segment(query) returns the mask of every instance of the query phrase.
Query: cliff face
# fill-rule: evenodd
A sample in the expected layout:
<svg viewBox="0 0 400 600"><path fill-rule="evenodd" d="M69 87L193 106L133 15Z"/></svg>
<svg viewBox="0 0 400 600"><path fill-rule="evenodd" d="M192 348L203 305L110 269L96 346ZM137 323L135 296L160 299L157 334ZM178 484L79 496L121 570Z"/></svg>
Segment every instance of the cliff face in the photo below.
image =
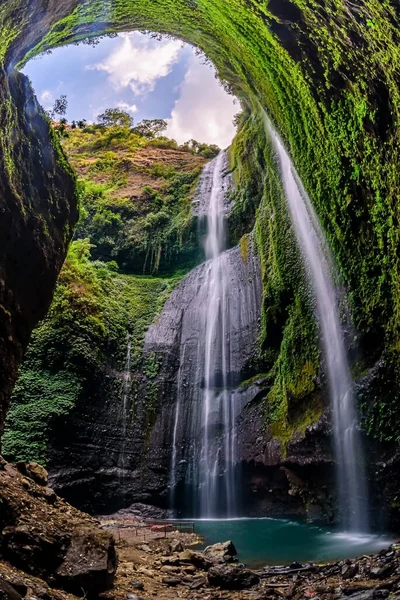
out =
<svg viewBox="0 0 400 600"><path fill-rule="evenodd" d="M45 11L41 2L14 0L0 6L0 36L1 90L0 103L1 203L3 214L0 226L1 312L0 358L2 367L1 406L3 419L16 372L32 328L47 308L75 218L72 179L24 80L11 67L44 49L95 34L139 28L168 32L201 46L248 108L232 154L237 187L236 203L229 221L232 247L255 226L255 242L261 263L262 297L260 341L263 373L269 375L261 386L266 433L256 437L255 446L268 459L279 446L284 461L301 451L295 442L299 431L305 440L313 432L306 428L320 419L323 410L318 390L324 385L314 319L270 146L264 131L260 108L265 107L284 139L327 234L348 294L354 328L347 337L359 386L364 429L381 445L374 450L378 463L384 461L387 475L395 471L399 424L399 326L400 322L399 247L399 108L398 7L395 1L363 0L356 5L345 1L281 0L267 3L217 0L168 0L162 4L146 0L110 2L48 1ZM102 354L90 355L93 347L104 348L105 330L95 318L97 344L84 345L77 335L79 352L71 354L71 364L76 365L76 354L90 356L97 370ZM243 427L253 419L262 419L255 399L243 414ZM111 369L122 373L125 353L118 349ZM82 422L82 435L91 440L89 424L99 420L90 414ZM390 502L396 508L396 492L387 478ZM118 398L123 386L123 375L115 378ZM146 423L155 423L151 400ZM272 443L266 450L259 438L270 439ZM115 338L124 339L121 328ZM113 402L109 414L118 410ZM157 369L150 363L150 373Z"/></svg>
<svg viewBox="0 0 400 600"><path fill-rule="evenodd" d="M204 264L194 270L179 283L146 334L142 359L131 375L132 366L125 362L127 371L117 372L106 370L99 374L98 386L83 398L64 425L65 434L52 435L49 464L52 486L73 503L95 511L109 511L138 501L169 508L173 434L177 398L181 393L182 411L177 434L179 442L178 458L181 484L193 460L199 460L195 450L196 440L191 431L196 425L196 411L200 408L199 397L201 393L199 346L201 338L198 316L204 303L201 293L201 281L208 267ZM243 312L242 321L232 322L231 343L234 349L232 374L238 386L245 375L256 349L256 341L259 328L259 310L261 297L259 263L252 251L245 260L237 247L228 253L236 277L232 282L232 302L237 303L230 309L235 313L240 307ZM252 398L255 388L238 388L242 409ZM183 369L179 369L183 347L185 351ZM194 484L189 475L185 485L189 487Z"/></svg>
<svg viewBox="0 0 400 600"><path fill-rule="evenodd" d="M77 217L74 177L64 158L58 154L58 145L52 134L26 78L17 72L8 73L0 66L0 215L0 426L2 430L12 388L33 327L46 314Z"/></svg>

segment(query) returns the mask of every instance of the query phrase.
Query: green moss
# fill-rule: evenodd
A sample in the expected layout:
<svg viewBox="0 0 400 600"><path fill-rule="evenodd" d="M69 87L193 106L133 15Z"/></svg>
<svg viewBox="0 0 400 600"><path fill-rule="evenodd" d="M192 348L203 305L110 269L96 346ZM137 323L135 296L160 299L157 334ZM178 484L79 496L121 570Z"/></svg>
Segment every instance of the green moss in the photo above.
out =
<svg viewBox="0 0 400 600"><path fill-rule="evenodd" d="M243 235L240 241L240 249L243 262L246 262L248 257L249 249L249 235L245 234L246 235Z"/></svg>
<svg viewBox="0 0 400 600"><path fill-rule="evenodd" d="M52 305L46 318L33 333L30 345L14 392L3 439L3 453L10 460L35 460L45 465L48 458L48 444L55 430L85 396L98 378L103 376L105 361L122 371L125 367L128 334L132 344L131 371L138 371L141 367L145 334L155 315L159 312L179 278L164 279L132 276L115 272L115 265L90 261L90 244L88 240L76 240L71 246L67 260L61 273ZM149 359L147 367L150 376L156 375L157 363ZM154 400L149 409L149 420L154 411Z"/></svg>
<svg viewBox="0 0 400 600"><path fill-rule="evenodd" d="M254 224L263 271L263 302L261 346L276 389L287 390L286 377L292 351L296 344L291 332L295 323L308 333L306 347L293 367L297 380L306 364L316 365L315 333L312 329L304 281L268 144L264 138L259 106L264 107L284 139L326 232L340 269L340 275L349 292L354 325L360 332L361 348L369 352L372 339L380 352L385 348L394 376L393 394L385 396L386 407L395 410L399 388L400 288L399 168L400 50L398 35L398 7L395 0L363 0L356 4L339 0L288 0L279 4L257 0L152 0L128 0L75 2L65 3L65 10L57 4L57 18L35 36L31 30L36 14L34 5L27 11L21 0L13 0L0 7L0 59L14 58L23 62L44 50L94 34L135 29L168 32L201 47L215 63L221 76L252 112L234 143L232 166L239 186L231 220L231 241L237 242ZM162 215L149 224L149 238L156 240L149 250L147 264L158 265L162 250L159 225ZM18 39L25 37L28 27L33 47L16 52ZM12 115L5 112L8 131L2 138L5 150L12 127ZM17 171L10 160L8 166L11 181ZM175 217L182 226L187 216L184 211ZM276 391L277 402L285 404L284 395Z"/></svg>

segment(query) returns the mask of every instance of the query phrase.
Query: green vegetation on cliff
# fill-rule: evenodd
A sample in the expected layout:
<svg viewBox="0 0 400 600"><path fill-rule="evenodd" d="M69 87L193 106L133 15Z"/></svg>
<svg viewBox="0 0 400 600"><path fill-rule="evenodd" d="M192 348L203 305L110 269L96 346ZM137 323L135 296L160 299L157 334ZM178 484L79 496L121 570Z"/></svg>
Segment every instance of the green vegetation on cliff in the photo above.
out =
<svg viewBox="0 0 400 600"><path fill-rule="evenodd" d="M151 365L142 365L142 351L146 331L186 269L200 259L200 247L191 211L191 199L205 160L188 149L178 149L175 141L164 138L148 139L126 127L110 127L90 126L82 130L68 127L62 131L62 145L78 175L78 193L80 201L80 219L67 258L60 275L52 304L46 317L34 331L14 392L2 443L3 453L12 460L34 460L46 465L48 458L48 445L77 404L92 394L99 380L110 375L117 378L114 392L117 398L122 394L123 382L118 374L124 372L128 341L131 346L130 371L151 370ZM148 405L149 428L153 417L153 407ZM163 276L152 274L162 270Z"/></svg>
<svg viewBox="0 0 400 600"><path fill-rule="evenodd" d="M284 444L290 440L296 430L303 430L321 415L323 407L318 397L317 383L320 365L320 355L316 325L309 288L288 213L285 199L269 141L266 137L261 118L248 112L241 116L240 130L230 151L230 161L236 185L233 195L235 202L229 221L232 243L238 240L253 221L257 249L261 260L263 291L263 304L261 317L260 350L260 367L267 373L265 388L265 407L266 421L272 436L278 437ZM241 247L245 247L246 234L241 239Z"/></svg>
<svg viewBox="0 0 400 600"><path fill-rule="evenodd" d="M3 440L3 453L14 460L34 460L46 465L49 438L57 427L62 427L63 420L75 406L103 370L123 369L129 335L132 345L132 371L140 366L145 332L155 315L160 311L176 280L125 275L117 272L115 263L104 263L90 260L90 240L78 240L73 242L59 279L54 299L48 315L34 332L14 393Z"/></svg>
<svg viewBox="0 0 400 600"><path fill-rule="evenodd" d="M398 3L394 0L361 0L355 3L344 0L244 0L167 0L163 3L147 0L86 1L68 0L62 6L55 0L50 0L45 16L29 0L13 0L0 7L0 58L6 65L15 64L52 47L103 33L136 29L166 32L187 40L203 49L215 63L221 76L248 105L256 116L264 107L284 139L326 231L350 297L353 319L369 367L384 352L387 388L379 392L369 408L368 422L376 424L396 413L398 403L400 351L400 245L399 210L400 178L399 164L400 60L398 25L399 19ZM263 258L265 296L263 322L265 352L275 365L274 388L298 391L297 378L304 383L299 388L310 390L316 363L315 334L310 323L307 300L295 276L293 246L280 206L281 198L276 186L264 186L263 173L273 179L268 160L258 142L255 150L242 149L259 162L257 184L247 177L247 188L240 200L247 215L257 210L252 191L263 197L257 216L257 233ZM304 342L301 346L302 359L298 358L290 330L300 326ZM1 110L11 113L1 137L11 144L13 106ZM261 139L263 126L260 117L254 126L258 130L248 139ZM11 159L8 165L10 182L19 176ZM236 217L236 226L240 234L247 232ZM374 426L372 433L378 437L384 437ZM286 402L279 391L279 405Z"/></svg>
<svg viewBox="0 0 400 600"><path fill-rule="evenodd" d="M78 186L81 212L78 226L75 232L75 238L90 238L93 245L91 253L92 258L107 261L115 260L124 272L140 274L173 273L178 269L187 269L202 260L197 241L198 234L196 221L192 216L191 202L205 159L186 149L179 148L175 141L162 137L149 138L137 133L137 128L92 126L82 129L68 129L62 144L79 177Z"/></svg>

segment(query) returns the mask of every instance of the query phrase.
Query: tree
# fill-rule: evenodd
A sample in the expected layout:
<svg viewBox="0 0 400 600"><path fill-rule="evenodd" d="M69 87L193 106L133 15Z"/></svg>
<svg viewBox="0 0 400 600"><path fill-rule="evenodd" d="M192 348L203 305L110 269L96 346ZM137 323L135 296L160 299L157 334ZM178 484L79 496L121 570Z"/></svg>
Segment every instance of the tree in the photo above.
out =
<svg viewBox="0 0 400 600"><path fill-rule="evenodd" d="M166 130L169 124L164 120L160 119L155 119L151 120L147 119L143 119L134 129L134 132L144 137L152 139L152 138L156 137Z"/></svg>
<svg viewBox="0 0 400 600"><path fill-rule="evenodd" d="M182 147L183 150L189 151L197 155L202 156L205 158L213 158L219 154L220 149L217 145L213 144L200 143L196 140L192 139L183 144Z"/></svg>
<svg viewBox="0 0 400 600"><path fill-rule="evenodd" d="M65 116L66 113L68 108L68 102L67 97L66 95L62 95L57 99L55 100L52 111L52 118L54 119L56 115L61 116Z"/></svg>
<svg viewBox="0 0 400 600"><path fill-rule="evenodd" d="M131 115L127 112L123 110L116 108L107 108L105 112L98 116L97 120L99 124L105 127L122 127L131 128L133 124L133 119Z"/></svg>

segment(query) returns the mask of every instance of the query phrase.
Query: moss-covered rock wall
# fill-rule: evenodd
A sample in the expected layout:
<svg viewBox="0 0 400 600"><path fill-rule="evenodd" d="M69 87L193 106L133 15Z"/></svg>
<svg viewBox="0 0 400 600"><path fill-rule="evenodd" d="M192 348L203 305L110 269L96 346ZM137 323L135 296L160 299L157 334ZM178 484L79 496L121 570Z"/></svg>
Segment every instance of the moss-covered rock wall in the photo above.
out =
<svg viewBox="0 0 400 600"><path fill-rule="evenodd" d="M221 76L252 113L236 141L237 177L244 180L233 226L234 238L248 230L247 223L255 223L264 272L263 350L270 377L266 410L272 425L283 440L292 434L290 422L291 403L313 393L319 358L311 312L281 194L263 133L260 107L266 110L284 139L327 234L349 297L351 313L360 353L355 361L355 376L364 375L361 393L365 425L376 439L398 440L398 398L400 298L399 255L399 206L400 172L398 168L399 146L399 12L396 0L361 0L357 3L344 0L230 0L136 0L88 0L48 1L45 6L36 0L13 0L0 7L0 59L8 74L3 74L5 90L15 76L12 68L43 50L91 35L133 29L148 29L170 33L201 47L215 63ZM9 157L17 143L10 131L24 131L21 121L13 129L17 112L31 92L27 89L21 98L7 93L1 98L3 165L6 184L13 182ZM24 204L29 203L33 193L28 186L23 190L21 206L16 196L9 196L26 240L35 238L31 228L23 220ZM27 332L39 314L29 320L30 305L24 308L21 317ZM368 379L369 368L379 360L380 378L373 383ZM40 146L60 161L60 155L47 137ZM41 161L36 153L28 153L33 166L38 169ZM58 225L50 238L56 239L65 229L65 222ZM19 282L6 283L7 294L17 288ZM43 272L43 279L54 269L55 259ZM61 260L66 248L61 245L56 260ZM20 155L16 157L17 168L24 164ZM4 385L4 395L9 393L10 381ZM23 267L13 270L22 279ZM4 356L10 356L10 349L4 348ZM394 425L389 429L386 425L388 418ZM241 244L246 252L246 239Z"/></svg>

